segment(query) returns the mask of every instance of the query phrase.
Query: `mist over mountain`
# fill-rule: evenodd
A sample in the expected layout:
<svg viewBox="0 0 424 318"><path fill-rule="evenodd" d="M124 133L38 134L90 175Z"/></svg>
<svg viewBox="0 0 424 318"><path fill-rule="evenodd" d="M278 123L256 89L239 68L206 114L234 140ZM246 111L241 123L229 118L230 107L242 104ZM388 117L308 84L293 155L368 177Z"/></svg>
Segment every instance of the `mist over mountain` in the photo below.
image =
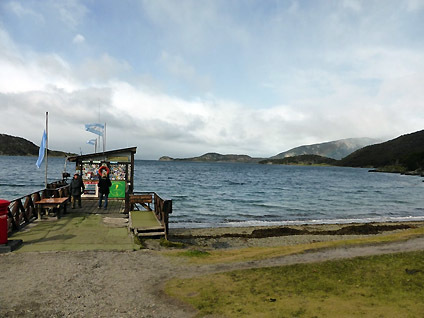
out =
<svg viewBox="0 0 424 318"><path fill-rule="evenodd" d="M316 155L320 156L339 160L347 156L357 150L366 146L380 142L381 140L370 138L347 138L349 139L344 139L316 144L299 146L271 157L268 159L282 159L288 157L303 155Z"/></svg>

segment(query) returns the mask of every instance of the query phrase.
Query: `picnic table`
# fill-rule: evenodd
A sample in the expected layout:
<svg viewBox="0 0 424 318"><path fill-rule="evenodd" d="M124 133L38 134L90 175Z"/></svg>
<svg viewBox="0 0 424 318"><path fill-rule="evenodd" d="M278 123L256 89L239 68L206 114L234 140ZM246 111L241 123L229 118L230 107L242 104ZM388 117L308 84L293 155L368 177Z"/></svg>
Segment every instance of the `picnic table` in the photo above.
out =
<svg viewBox="0 0 424 318"><path fill-rule="evenodd" d="M61 217L61 212L63 208L63 213L66 213L66 209L67 203L70 199L67 197L60 197L58 198L45 198L35 202L33 203L37 206L38 212L38 219L41 219L41 213L42 209L56 209L56 215L58 219Z"/></svg>

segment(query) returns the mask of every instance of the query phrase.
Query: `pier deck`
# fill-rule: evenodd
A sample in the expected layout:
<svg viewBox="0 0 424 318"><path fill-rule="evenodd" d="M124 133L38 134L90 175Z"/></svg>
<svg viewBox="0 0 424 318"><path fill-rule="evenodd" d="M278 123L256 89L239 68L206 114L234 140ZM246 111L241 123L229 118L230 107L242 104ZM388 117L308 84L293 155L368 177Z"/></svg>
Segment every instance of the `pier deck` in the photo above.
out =
<svg viewBox="0 0 424 318"><path fill-rule="evenodd" d="M71 209L69 205L67 212L59 219L53 216L48 216L44 215L41 220L35 220L20 231L14 232L9 239L15 240L20 239L24 242L22 246L17 252L54 251L74 251L97 250L131 250L138 249L129 233L128 226L128 214L124 214L125 201L111 200L110 199L107 210L97 208L98 200L82 200L82 208Z"/></svg>
<svg viewBox="0 0 424 318"><path fill-rule="evenodd" d="M123 214L124 217L125 209L125 200L113 200L109 199L108 206L106 210L103 209L103 207L99 209L98 206L98 200L90 199L82 200L82 208L77 208L73 209L69 205L67 212L72 214L73 213L77 213L100 214Z"/></svg>

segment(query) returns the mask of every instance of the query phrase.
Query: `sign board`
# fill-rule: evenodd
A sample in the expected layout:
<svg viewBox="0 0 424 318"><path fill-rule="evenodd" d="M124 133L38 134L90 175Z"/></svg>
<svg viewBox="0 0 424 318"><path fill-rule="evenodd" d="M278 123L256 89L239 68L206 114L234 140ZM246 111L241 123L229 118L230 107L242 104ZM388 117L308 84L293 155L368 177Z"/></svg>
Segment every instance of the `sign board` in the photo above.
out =
<svg viewBox="0 0 424 318"><path fill-rule="evenodd" d="M109 197L112 198L125 198L126 182L124 181L112 181L112 185L110 188L110 192Z"/></svg>
<svg viewBox="0 0 424 318"><path fill-rule="evenodd" d="M85 179L84 184L85 189L83 195L82 193L82 197L98 197L98 185L97 187L98 181L94 181L86 180Z"/></svg>

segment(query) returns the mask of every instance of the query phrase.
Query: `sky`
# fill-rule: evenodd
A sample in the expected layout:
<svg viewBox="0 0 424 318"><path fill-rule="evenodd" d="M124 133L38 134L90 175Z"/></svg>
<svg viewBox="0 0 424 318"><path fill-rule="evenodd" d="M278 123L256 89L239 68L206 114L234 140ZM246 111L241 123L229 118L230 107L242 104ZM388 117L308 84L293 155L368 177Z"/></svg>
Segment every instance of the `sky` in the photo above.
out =
<svg viewBox="0 0 424 318"><path fill-rule="evenodd" d="M137 159L157 159L164 155L178 158L196 156L209 152L228 154L247 154L253 157L269 157L298 146L348 138L367 137L386 140L424 128L424 0L324 0L287 1L267 0L119 0L0 0L0 133L22 137L39 145L45 125L45 113L48 112L49 149L91 154L95 147L86 143L96 135L86 131L84 125L88 123L106 123L106 150L137 146Z"/></svg>

